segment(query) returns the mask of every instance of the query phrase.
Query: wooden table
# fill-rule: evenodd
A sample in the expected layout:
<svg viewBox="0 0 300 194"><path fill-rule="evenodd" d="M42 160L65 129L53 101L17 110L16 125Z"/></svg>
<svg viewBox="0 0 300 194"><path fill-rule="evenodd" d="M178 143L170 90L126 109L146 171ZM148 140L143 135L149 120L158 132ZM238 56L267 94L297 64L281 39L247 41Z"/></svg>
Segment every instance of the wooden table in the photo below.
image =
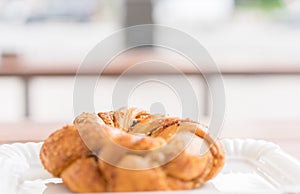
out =
<svg viewBox="0 0 300 194"><path fill-rule="evenodd" d="M296 158L300 160L300 124L295 123L288 126L286 124L284 129L282 124L278 124L273 125L269 124L251 125L241 123L239 124L229 124L225 124L221 133L221 138L247 138L262 139L273 142L277 144L284 150L289 153ZM0 123L0 144L20 142L38 142L42 141L48 137L54 131L67 123L68 122L61 122L47 123L35 122L27 120L28 121L24 121L15 123Z"/></svg>

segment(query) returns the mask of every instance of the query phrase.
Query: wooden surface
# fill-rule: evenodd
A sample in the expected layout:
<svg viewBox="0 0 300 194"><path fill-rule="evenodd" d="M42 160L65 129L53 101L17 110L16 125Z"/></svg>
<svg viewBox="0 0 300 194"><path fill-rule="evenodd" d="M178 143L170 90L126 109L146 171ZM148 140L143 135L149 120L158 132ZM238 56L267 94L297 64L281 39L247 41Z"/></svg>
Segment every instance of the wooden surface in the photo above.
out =
<svg viewBox="0 0 300 194"><path fill-rule="evenodd" d="M158 69L151 65L147 68L141 68L131 72L131 73L136 74L146 73L165 74L183 73L188 74L200 74L199 69L188 60L182 56L178 55L173 55L170 53L157 52L153 50L143 49L140 51L133 51L115 57L106 67L103 60L100 59L95 62L91 62L79 72L83 75L99 75L99 66L105 66L104 72L100 72L105 75L119 75L140 62L152 60L170 64L174 67L174 69L162 68L162 66L157 65ZM78 70L81 65L80 61L57 62L49 61L28 61L20 57L9 57L5 57L0 60L0 76L19 76L23 77L42 76L75 76ZM287 63L283 63L280 61L274 61L268 65L266 62L257 62L234 61L227 59L220 59L215 61L219 69L222 74L239 74L237 75L248 74L300 74L300 62ZM209 70L205 73L217 73L213 70Z"/></svg>
<svg viewBox="0 0 300 194"><path fill-rule="evenodd" d="M262 139L273 142L279 145L282 149L296 158L300 160L300 123L294 123L289 126L287 125L284 126L276 123L274 125L270 124L258 125L250 125L239 123L241 124L225 124L221 133L221 138L247 138ZM9 123L0 123L0 144L19 142L37 142L42 141L48 137L48 136L57 129L68 122L43 123L30 121L21 121L23 122Z"/></svg>

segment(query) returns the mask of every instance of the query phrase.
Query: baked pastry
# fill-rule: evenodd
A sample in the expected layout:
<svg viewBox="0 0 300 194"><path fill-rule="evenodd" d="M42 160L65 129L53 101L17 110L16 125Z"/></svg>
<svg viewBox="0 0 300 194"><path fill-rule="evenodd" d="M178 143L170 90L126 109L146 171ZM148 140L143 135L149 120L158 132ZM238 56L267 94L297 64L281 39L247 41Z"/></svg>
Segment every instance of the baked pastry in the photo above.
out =
<svg viewBox="0 0 300 194"><path fill-rule="evenodd" d="M206 133L207 127L197 122L192 121L188 119L184 120L176 117L170 117L162 115L153 115L143 110L135 108L122 108L116 111L102 112L97 114L83 113L74 119L74 125L67 125L50 135L45 141L40 152L40 157L43 165L53 176L62 178L64 184L71 190L75 192L112 192L164 190L181 190L192 189L197 187L214 177L222 168L224 164L225 156L224 150L219 140L214 140Z"/></svg>

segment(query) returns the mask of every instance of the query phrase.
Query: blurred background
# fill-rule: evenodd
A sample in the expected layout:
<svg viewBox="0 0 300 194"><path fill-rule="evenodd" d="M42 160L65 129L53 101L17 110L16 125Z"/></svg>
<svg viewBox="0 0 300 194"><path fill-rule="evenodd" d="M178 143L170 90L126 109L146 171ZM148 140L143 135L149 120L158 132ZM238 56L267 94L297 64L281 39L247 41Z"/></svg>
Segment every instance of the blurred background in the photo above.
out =
<svg viewBox="0 0 300 194"><path fill-rule="evenodd" d="M300 159L300 0L184 0L64 0L0 0L0 99L1 103L0 114L0 142L39 140L64 123L70 123L73 118L73 87L77 67L94 46L112 33L122 28L134 25L151 23L170 26L186 32L198 39L207 50L223 74L226 96L226 118L221 137L239 137L265 139L277 143L284 149ZM127 55L115 62L115 67L108 70L101 78L95 90L95 106L97 110L110 110L113 89L121 70L133 64L141 58L156 55L172 58L186 74L194 89L199 100L200 120L209 123L212 103L205 81L201 75L185 66L187 62L167 51L155 51L143 48ZM129 100L131 105L143 106L148 109L161 105L157 104L158 98L150 91L157 90L163 95L164 87L150 88L146 86L138 90ZM170 113L178 114L176 97L163 100ZM134 37L125 36L113 46L123 46ZM143 76L143 71L136 75L123 78L127 82L134 81L139 76ZM152 33L144 36L154 42L159 37ZM179 82L176 75L163 75L173 82ZM87 74L87 79L98 74L91 69Z"/></svg>

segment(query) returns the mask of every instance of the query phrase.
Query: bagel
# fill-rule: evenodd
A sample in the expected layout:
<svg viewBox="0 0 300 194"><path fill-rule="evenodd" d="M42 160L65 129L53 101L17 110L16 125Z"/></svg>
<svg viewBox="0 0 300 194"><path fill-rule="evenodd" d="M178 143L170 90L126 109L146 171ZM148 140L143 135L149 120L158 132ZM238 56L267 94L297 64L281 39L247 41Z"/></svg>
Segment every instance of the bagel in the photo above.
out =
<svg viewBox="0 0 300 194"><path fill-rule="evenodd" d="M40 159L45 169L55 177L60 177L65 185L74 192L114 192L168 190L184 190L196 188L217 175L224 165L225 157L224 148L219 140L214 140L208 135L206 126L188 119L151 114L146 111L136 108L122 108L116 111L102 112L97 114L83 113L75 118L73 125L67 125L56 131L45 140L40 152Z"/></svg>

